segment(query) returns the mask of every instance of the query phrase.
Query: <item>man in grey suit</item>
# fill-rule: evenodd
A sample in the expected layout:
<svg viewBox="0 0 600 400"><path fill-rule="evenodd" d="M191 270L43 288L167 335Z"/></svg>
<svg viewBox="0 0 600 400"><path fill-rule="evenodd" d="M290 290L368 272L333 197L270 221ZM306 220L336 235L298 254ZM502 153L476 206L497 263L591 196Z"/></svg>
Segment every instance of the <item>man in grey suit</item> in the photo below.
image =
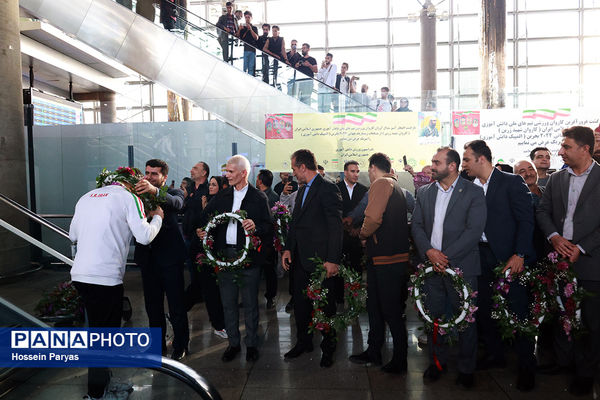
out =
<svg viewBox="0 0 600 400"><path fill-rule="evenodd" d="M421 258L430 261L438 273L425 280L426 306L433 317L443 317L450 303L454 312L460 306L458 294L452 285L452 281L449 275L443 273L446 268L458 268L462 270L465 280L475 292L480 272L480 260L478 244L485 227L487 213L486 200L482 189L459 176L460 155L454 150L444 146L432 157L432 175L434 182L420 188L412 220L412 235ZM458 376L456 383L470 389L473 385L473 373L476 366L477 344L477 328L475 323L459 334ZM428 336L428 343L430 364L423 376L424 380L431 382L437 381L446 370L447 346L443 337L434 345L431 331ZM434 354L438 357L441 371L434 361Z"/></svg>
<svg viewBox="0 0 600 400"><path fill-rule="evenodd" d="M575 126L562 131L563 138L559 154L568 167L551 175L537 211L537 221L542 231L556 251L573 262L578 284L591 294L582 300L582 319L585 333L575 336L573 353L576 367L576 376L568 388L571 393L577 395L587 395L592 392L593 380L600 357L600 293L600 214L597 210L600 199L600 167L592 158L594 151L594 133L589 127ZM560 337L565 334L559 329ZM562 354L557 354L560 361Z"/></svg>

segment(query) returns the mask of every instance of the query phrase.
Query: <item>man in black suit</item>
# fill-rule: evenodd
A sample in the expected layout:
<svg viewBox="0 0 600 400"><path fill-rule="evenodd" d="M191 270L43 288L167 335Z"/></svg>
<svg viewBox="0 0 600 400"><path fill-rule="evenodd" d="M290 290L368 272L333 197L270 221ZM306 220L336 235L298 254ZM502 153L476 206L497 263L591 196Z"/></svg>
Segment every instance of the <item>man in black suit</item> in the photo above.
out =
<svg viewBox="0 0 600 400"><path fill-rule="evenodd" d="M491 285L496 279L493 271L498 264L506 263L503 272L510 269L510 273L515 276L522 272L526 265L532 265L535 261L535 251L533 247L533 235L535 223L531 196L526 184L520 176L500 171L492 165L492 154L485 141L477 140L465 144L462 169L475 178L473 183L483 188L486 197L487 213L486 226L479 245L481 264L481 273L478 284L478 311L476 317L480 336L486 352L478 364L479 369L505 367L503 344L496 324L491 316L492 304L491 300L492 292ZM533 340L518 335L515 342L519 365L519 370L516 388L522 391L530 391L534 388L536 362L534 351L535 344ZM521 319L526 319L529 312L527 289L516 280L510 286L508 303L513 312Z"/></svg>
<svg viewBox="0 0 600 400"><path fill-rule="evenodd" d="M145 307L149 320L149 327L162 328L163 342L163 350L166 349L165 335L166 331L166 323L164 311L164 296L167 296L170 320L173 327L174 335L172 359L179 360L186 356L189 339L189 331L188 322L184 299L184 264L187 253L183 237L178 226L177 214L183 206L184 196L182 190L169 188L166 195L166 202L162 207L164 211L164 218L162 226L158 234L152 243L148 245L142 245L136 242L134 257L136 264L140 267L144 292ZM140 181L135 188L138 194L146 193L157 194L167 181L169 167L165 161L156 159L146 161L145 179Z"/></svg>
<svg viewBox="0 0 600 400"><path fill-rule="evenodd" d="M357 161L347 161L344 165L344 179L337 184L342 197L343 205L342 217L346 218L351 211L356 207L368 191L367 187L358 182L360 170ZM343 241L343 255L346 261L346 266L350 267L355 271L362 275L362 269L361 260L363 252L360 240L357 235L352 237L349 232L352 229L350 220L344 232ZM335 278L336 300L339 303L343 303L344 292L343 281L341 278Z"/></svg>
<svg viewBox="0 0 600 400"><path fill-rule="evenodd" d="M429 260L438 274L431 276L425 283L426 296L425 304L433 317L438 318L445 314L449 305L455 310L460 307L458 294L453 288L449 275L441 273L448 268L458 268L463 272L465 280L475 292L480 271L479 242L485 226L486 216L486 201L482 189L459 176L460 156L455 150L446 147L439 149L432 159L432 177L435 182L419 188L411 226L412 235L419 254L422 260ZM458 378L455 382L468 388L473 385L473 373L476 366L477 344L477 326L473 323L466 329L459 333ZM428 341L430 365L423 375L426 381L437 381L445 370L447 358L447 342L443 335L438 339L439 343L434 345L432 332L428 332ZM435 363L434 353L436 354L442 370Z"/></svg>
<svg viewBox="0 0 600 400"><path fill-rule="evenodd" d="M219 225L213 234L214 240L214 254L222 253L227 258L236 259L245 242L245 231L257 236L265 243L274 240L270 214L266 195L247 182L251 168L250 163L246 157L237 154L229 159L226 166L226 174L230 187L219 191L206 206L196 224L198 235L202 240L207 233L200 229L207 224L212 215L243 210L248 214L241 225L232 220L226 225ZM228 271L222 271L218 273L219 288L221 296L229 345L222 357L223 362L231 362L241 350L240 342L238 297L241 291L246 331L245 343L247 348L246 360L254 363L258 358L258 324L259 320L258 299L261 266L264 262L264 255L256 249L249 252L251 263L238 274ZM239 276L241 287L236 282Z"/></svg>
<svg viewBox="0 0 600 400"><path fill-rule="evenodd" d="M328 315L335 314L335 302L333 294L333 283L331 277L337 275L341 260L343 232L342 223L342 202L340 193L335 184L326 181L317 173L317 165L314 154L309 150L304 149L295 151L291 158L293 172L299 183L305 184L299 192L294 209L287 242L282 257L282 266L287 270L292 269L294 309L297 333L297 344L285 355L286 359L298 358L302 353L313 351L312 334L307 332L313 308L312 302L305 296L305 290L309 284L310 276L315 269L315 265L311 258L318 257L323 261L328 274L322 286L329 290L327 297L328 303L324 311ZM330 367L333 363L333 356L336 346L336 334L333 329L327 333L323 333L321 367Z"/></svg>
<svg viewBox="0 0 600 400"><path fill-rule="evenodd" d="M558 327L554 337L559 369L568 370L569 358L574 357L576 369L576 375L569 387L569 392L576 395L588 395L592 392L594 379L600 357L600 277L600 216L597 210L600 199L600 166L593 160L594 150L594 134L589 127L576 126L563 131L563 139L559 153L567 167L551 175L548 181L537 211L537 218L540 228L555 250L572 262L579 285L592 295L583 297L581 307L584 332L580 335L575 335L573 346L574 352L567 351L570 346L562 327ZM564 348L569 354L565 354Z"/></svg>

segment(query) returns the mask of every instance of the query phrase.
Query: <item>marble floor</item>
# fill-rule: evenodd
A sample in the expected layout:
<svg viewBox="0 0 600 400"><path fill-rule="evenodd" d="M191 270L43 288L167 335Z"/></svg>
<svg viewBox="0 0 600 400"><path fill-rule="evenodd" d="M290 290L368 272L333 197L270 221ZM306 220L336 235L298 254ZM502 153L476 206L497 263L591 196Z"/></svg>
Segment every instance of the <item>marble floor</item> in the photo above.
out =
<svg viewBox="0 0 600 400"><path fill-rule="evenodd" d="M359 321L340 334L334 366L327 369L319 368L320 354L318 348L292 361L284 361L283 356L293 345L293 316L284 311L288 299L286 278L280 280L280 293L275 310L266 310L261 288L260 306L260 359L255 363L245 362L245 351L231 363L223 363L220 358L228 342L213 334L204 305L198 303L189 314L191 335L190 355L182 361L214 384L224 399L235 399L288 400L317 398L353 400L418 399L552 399L573 398L566 390L570 377L565 375L551 376L538 375L535 391L523 394L515 389L516 361L514 355L508 354L508 369L476 372L474 389L465 390L453 384L457 373L451 362L448 373L434 384L424 384L422 374L428 364L427 353L417 346L420 324L411 306L407 307L407 322L409 333L408 373L404 375L391 375L383 373L379 367L364 367L348 362L348 355L364 350L366 344L368 325L366 314ZM86 392L86 369L43 369L8 393L2 398L39 400L80 399ZM157 372L143 369L113 369L114 376L120 381L131 381L135 388L129 399L169 399L198 398L195 393L177 380ZM69 277L66 269L44 269L20 281L0 286L0 295L28 312L32 312L42 291ZM126 326L146 326L139 269L131 268L126 272L125 291L133 306L133 316ZM384 362L390 357L391 344L389 337L384 352ZM315 345L321 340L315 336Z"/></svg>

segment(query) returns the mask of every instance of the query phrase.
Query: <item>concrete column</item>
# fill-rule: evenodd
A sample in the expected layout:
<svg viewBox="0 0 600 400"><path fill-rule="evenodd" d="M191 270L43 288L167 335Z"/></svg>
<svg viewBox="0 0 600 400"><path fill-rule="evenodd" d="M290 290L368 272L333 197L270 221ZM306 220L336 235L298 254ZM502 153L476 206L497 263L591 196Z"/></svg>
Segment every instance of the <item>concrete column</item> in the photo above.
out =
<svg viewBox="0 0 600 400"><path fill-rule="evenodd" d="M495 108L501 108L505 107L506 66L505 61L506 25L506 0L482 0L480 47L481 61L480 73L481 85L481 107L486 109Z"/></svg>
<svg viewBox="0 0 600 400"><path fill-rule="evenodd" d="M437 86L437 72L436 49L436 21L435 8L431 2L431 0L427 0L424 5L420 13L421 35L421 110L435 110L437 107L436 96Z"/></svg>
<svg viewBox="0 0 600 400"><path fill-rule="evenodd" d="M19 0L2 0L0 4L0 77L0 94L0 119L2 126L0 133L0 192L26 207L28 203L27 190L27 169L25 147L21 61L19 19ZM30 264L29 244L8 231L0 228L0 276L4 276L27 269ZM3 203L0 203L0 218L24 231L28 231L28 220L18 212L14 211Z"/></svg>

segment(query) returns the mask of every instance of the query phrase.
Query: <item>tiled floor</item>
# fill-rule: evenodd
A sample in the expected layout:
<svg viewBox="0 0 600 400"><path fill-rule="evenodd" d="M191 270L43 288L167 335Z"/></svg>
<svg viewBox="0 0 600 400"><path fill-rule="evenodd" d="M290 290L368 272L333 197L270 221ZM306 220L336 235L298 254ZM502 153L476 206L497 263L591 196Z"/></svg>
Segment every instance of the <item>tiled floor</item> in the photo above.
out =
<svg viewBox="0 0 600 400"><path fill-rule="evenodd" d="M354 400L419 399L551 399L574 398L565 391L570 378L566 376L549 377L538 374L535 391L524 395L515 389L515 356L509 356L509 367L505 370L496 370L476 373L476 386L468 392L454 385L456 370L450 364L450 370L440 381L429 385L424 384L422 374L428 363L426 353L416 345L419 323L410 305L408 311L409 347L408 374L399 376L383 374L378 367L362 367L348 362L348 355L362 351L366 343L368 325L366 315L362 315L359 322L340 333L335 363L331 369L319 368L320 353L317 346L313 352L292 361L284 361L283 355L293 344L291 329L294 319L284 311L287 300L287 280L280 280L280 296L275 310L265 311L261 290L260 334L262 341L259 360L253 364L245 362L245 353L230 363L223 363L220 358L228 342L213 335L203 303L196 305L189 315L192 339L190 345L191 354L183 361L215 385L224 399L301 400L314 398ZM81 398L86 393L86 369L44 369L3 397L7 399L56 400ZM193 391L174 379L152 371L141 369L114 369L113 373L120 380L133 381L135 390L130 399L173 399L198 398ZM3 297L29 312L33 310L42 290L69 278L66 270L41 270L23 281L0 286L0 292ZM133 304L134 315L128 326L144 326L147 322L144 311L139 270L131 269L126 273L125 290ZM391 344L388 340L383 359L388 358ZM315 336L315 345L321 340Z"/></svg>

